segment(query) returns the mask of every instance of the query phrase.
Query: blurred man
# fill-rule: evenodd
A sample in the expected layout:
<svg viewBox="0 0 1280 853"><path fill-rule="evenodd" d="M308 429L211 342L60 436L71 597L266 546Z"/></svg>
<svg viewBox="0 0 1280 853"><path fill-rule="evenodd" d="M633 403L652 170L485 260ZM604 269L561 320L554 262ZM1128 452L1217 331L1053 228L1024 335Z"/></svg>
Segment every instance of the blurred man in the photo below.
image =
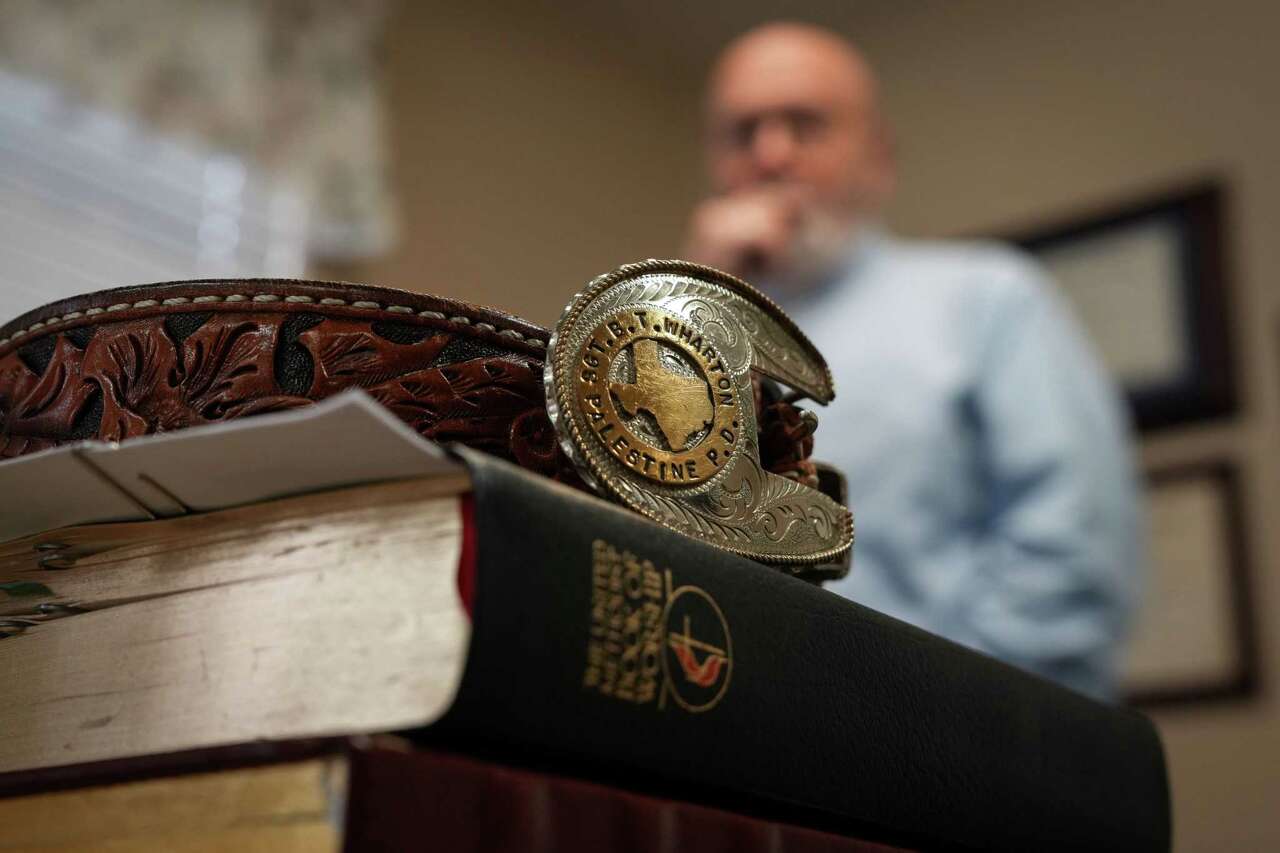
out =
<svg viewBox="0 0 1280 853"><path fill-rule="evenodd" d="M749 32L726 48L711 75L707 105L707 157L715 192L692 213L686 257L747 277L775 296L831 362L838 394L821 418L819 454L845 471L857 524L853 572L831 588L845 596L1096 696L1112 693L1117 653L1132 609L1141 559L1139 510L1124 417L1082 335L1039 268L1012 250L991 244L905 242L883 232L876 220L894 187L895 169L889 129L878 105L876 79L854 47L831 32L803 25L771 24Z"/></svg>

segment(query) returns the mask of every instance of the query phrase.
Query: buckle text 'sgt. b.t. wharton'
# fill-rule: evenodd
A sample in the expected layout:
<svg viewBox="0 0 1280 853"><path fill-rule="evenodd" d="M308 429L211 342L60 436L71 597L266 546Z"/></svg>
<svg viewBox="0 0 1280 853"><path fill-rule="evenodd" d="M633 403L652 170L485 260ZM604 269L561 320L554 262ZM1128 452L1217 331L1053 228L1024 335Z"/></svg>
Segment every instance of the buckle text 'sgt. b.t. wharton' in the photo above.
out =
<svg viewBox="0 0 1280 853"><path fill-rule="evenodd" d="M830 372L820 354L774 302L742 281L713 269L681 261L648 261L626 266L598 278L572 300L552 334L545 366L548 410L563 447L585 481L597 491L662 524L729 551L805 574L838 574L852 544L852 518L846 507L795 478L768 472L761 464L754 374L761 374L823 404L835 396Z"/></svg>
<svg viewBox="0 0 1280 853"><path fill-rule="evenodd" d="M308 405L348 388L361 388L427 439L469 445L574 486L587 488L688 535L815 581L845 573L853 528L849 512L816 487L832 479L810 460L816 418L793 403L804 396L826 403L834 393L824 360L775 304L746 284L718 271L678 261L645 261L597 278L571 302L554 333L497 311L429 295L362 285L267 279L170 282L89 293L40 307L0 326L0 460L86 439L114 441Z"/></svg>

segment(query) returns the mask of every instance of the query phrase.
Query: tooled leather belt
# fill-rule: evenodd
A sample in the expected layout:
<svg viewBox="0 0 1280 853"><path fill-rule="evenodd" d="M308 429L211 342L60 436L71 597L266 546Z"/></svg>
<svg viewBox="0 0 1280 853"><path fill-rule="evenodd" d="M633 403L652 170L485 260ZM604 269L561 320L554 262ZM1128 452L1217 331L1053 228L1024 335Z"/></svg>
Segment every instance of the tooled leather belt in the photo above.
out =
<svg viewBox="0 0 1280 853"><path fill-rule="evenodd" d="M348 388L362 388L427 439L460 443L498 455L538 473L584 488L586 484L670 526L681 526L605 487L616 479L574 450L569 402L556 400L547 350L558 345L548 331L504 313L449 299L372 286L291 280L219 280L166 283L115 289L66 299L29 312L0 328L0 460L80 440L118 440L308 405ZM716 382L728 386L704 351L720 357L709 342L694 341L690 328L675 329L680 314L657 305L640 337L619 344L608 394L612 422L634 458L637 482L649 482L661 502L727 480L723 464L750 453L768 476L810 493L818 486L818 471L811 459L815 421L756 371L740 386L751 398L747 418L759 424L747 444L736 439L742 418L731 417L726 390L715 407ZM731 537L713 543L814 578L838 575L849 537L835 529L831 546L801 559L787 559L791 552L755 554ZM633 264L613 285L660 274L659 268ZM667 262L667 275L707 275L715 271ZM556 331L561 344L572 331L563 319ZM617 439L611 454L629 471ZM613 307L626 310L612 286Z"/></svg>

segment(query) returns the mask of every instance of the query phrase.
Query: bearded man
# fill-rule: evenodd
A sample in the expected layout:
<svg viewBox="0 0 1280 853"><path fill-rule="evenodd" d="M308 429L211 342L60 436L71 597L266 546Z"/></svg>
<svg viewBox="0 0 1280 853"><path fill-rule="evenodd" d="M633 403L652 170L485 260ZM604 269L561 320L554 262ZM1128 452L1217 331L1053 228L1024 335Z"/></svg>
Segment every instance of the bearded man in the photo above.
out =
<svg viewBox="0 0 1280 853"><path fill-rule="evenodd" d="M995 243L915 242L893 237L877 221L896 183L893 147L872 71L854 47L837 34L802 24L767 24L728 45L713 69L708 90L706 152L713 192L692 214L685 257L740 275L773 295L828 358L839 394L822 416L823 456L846 472L857 525L853 572L829 588L849 598L1095 696L1113 694L1118 653L1134 607L1142 558L1141 513L1123 409L1079 329L1041 269L1023 255Z"/></svg>

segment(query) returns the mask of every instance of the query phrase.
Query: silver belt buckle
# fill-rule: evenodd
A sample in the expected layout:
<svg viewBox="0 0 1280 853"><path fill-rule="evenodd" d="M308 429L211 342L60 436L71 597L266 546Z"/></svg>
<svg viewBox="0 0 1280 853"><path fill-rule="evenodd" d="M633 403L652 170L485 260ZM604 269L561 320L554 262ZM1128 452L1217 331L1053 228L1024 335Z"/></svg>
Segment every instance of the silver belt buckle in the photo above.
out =
<svg viewBox="0 0 1280 853"><path fill-rule="evenodd" d="M545 368L548 410L561 444L585 481L598 492L663 525L723 549L813 579L832 579L846 574L853 535L851 512L819 490L762 469L751 372L758 372L823 405L835 397L832 379L823 356L773 301L743 281L711 268L683 261L650 260L621 267L595 279L572 299L552 332Z"/></svg>

